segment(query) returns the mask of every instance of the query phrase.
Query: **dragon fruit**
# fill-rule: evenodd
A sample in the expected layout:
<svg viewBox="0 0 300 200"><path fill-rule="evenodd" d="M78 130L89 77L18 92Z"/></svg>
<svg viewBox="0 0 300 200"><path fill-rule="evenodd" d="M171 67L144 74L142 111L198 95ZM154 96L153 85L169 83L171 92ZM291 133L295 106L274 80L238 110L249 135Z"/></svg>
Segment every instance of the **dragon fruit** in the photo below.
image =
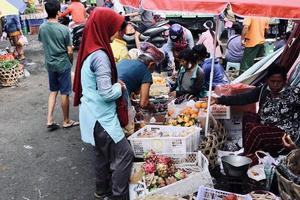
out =
<svg viewBox="0 0 300 200"><path fill-rule="evenodd" d="M160 188L166 186L166 183L164 179L165 178L159 177L157 181L159 189Z"/></svg>
<svg viewBox="0 0 300 200"><path fill-rule="evenodd" d="M174 176L169 176L171 177L167 177L165 180L167 185L169 185L178 181L176 179Z"/></svg>
<svg viewBox="0 0 300 200"><path fill-rule="evenodd" d="M171 164L169 164L169 166L167 170L168 175L170 176L174 175L177 170L175 164L173 163Z"/></svg>
<svg viewBox="0 0 300 200"><path fill-rule="evenodd" d="M179 169L178 169L176 173L174 175L177 180L181 180L187 177L187 172L183 170Z"/></svg>
<svg viewBox="0 0 300 200"><path fill-rule="evenodd" d="M145 163L143 164L143 168L146 174L150 174L155 172L156 170L155 163L152 163L148 162L150 163Z"/></svg>
<svg viewBox="0 0 300 200"><path fill-rule="evenodd" d="M156 172L158 176L162 177L166 177L168 175L167 173L168 167L167 165L162 163L158 163L156 166Z"/></svg>
<svg viewBox="0 0 300 200"><path fill-rule="evenodd" d="M168 167L171 162L171 158L170 157L162 156L158 156L157 161L159 163L165 164L165 166L166 164Z"/></svg>
<svg viewBox="0 0 300 200"><path fill-rule="evenodd" d="M156 163L157 161L157 157L156 153L152 150L149 151L144 153L144 159L146 163Z"/></svg>

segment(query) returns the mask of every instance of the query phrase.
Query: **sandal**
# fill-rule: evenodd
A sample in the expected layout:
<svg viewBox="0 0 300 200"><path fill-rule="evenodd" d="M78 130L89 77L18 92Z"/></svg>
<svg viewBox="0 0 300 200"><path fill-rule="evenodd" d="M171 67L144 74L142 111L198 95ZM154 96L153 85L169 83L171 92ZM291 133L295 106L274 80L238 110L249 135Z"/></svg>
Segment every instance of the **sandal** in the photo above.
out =
<svg viewBox="0 0 300 200"><path fill-rule="evenodd" d="M47 125L48 132L49 131L53 131L60 128L59 124L55 122L51 123L53 124Z"/></svg>
<svg viewBox="0 0 300 200"><path fill-rule="evenodd" d="M77 121L69 120L69 123L64 125L63 124L63 128L65 128L65 129L74 127L79 126L80 123Z"/></svg>

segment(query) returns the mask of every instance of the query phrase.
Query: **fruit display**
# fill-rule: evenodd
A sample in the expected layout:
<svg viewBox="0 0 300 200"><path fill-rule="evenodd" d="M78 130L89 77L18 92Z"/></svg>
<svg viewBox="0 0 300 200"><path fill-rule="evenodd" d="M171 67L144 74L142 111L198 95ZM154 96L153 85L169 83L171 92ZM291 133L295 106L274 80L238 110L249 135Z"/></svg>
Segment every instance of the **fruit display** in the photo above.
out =
<svg viewBox="0 0 300 200"><path fill-rule="evenodd" d="M173 160L169 157L161 155L157 155L154 151L150 151L144 154L144 158L145 162L142 167L144 171L145 179L147 188L149 191L166 186L186 178L188 176L187 172L182 169L177 169Z"/></svg>
<svg viewBox="0 0 300 200"><path fill-rule="evenodd" d="M174 119L170 119L169 121L169 125L178 126L188 127L193 126L197 123L197 118L199 111L194 109L191 107L187 107L182 110L181 114L180 114ZM170 114L169 112L168 114Z"/></svg>
<svg viewBox="0 0 300 200"><path fill-rule="evenodd" d="M195 131L196 130L192 127L181 131L175 131L170 129L169 131L163 130L165 131L163 131L158 128L145 127L137 136L141 138L147 138L164 137L185 137L189 135L194 133Z"/></svg>
<svg viewBox="0 0 300 200"><path fill-rule="evenodd" d="M166 79L163 77L158 76L154 76L152 77L153 81L153 84L166 84Z"/></svg>
<svg viewBox="0 0 300 200"><path fill-rule="evenodd" d="M8 53L7 54L1 55L0 56L0 61L14 60L14 56L12 54Z"/></svg>

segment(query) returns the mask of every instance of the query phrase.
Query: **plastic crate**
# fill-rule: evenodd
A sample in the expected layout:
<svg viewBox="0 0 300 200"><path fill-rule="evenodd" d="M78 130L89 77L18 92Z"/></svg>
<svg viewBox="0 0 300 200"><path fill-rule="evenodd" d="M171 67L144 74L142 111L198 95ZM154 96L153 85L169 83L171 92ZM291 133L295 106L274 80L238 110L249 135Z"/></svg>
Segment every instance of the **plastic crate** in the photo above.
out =
<svg viewBox="0 0 300 200"><path fill-rule="evenodd" d="M189 172L188 178L183 179L172 184L161 188L158 188L152 191L148 191L145 187L144 181L137 184L129 184L129 190L130 200L133 200L147 196L156 195L179 196L186 196L197 192L199 185L204 185L208 187L212 187L213 183L212 182L212 178L209 172L208 165L208 161L203 154L199 151L200 152L189 152L185 154L162 154L172 158L175 162L176 167L183 169ZM137 167L142 165L142 163L134 163L133 168L137 165Z"/></svg>
<svg viewBox="0 0 300 200"><path fill-rule="evenodd" d="M201 128L197 127L181 127L171 126L151 125L147 125L136 132L128 138L130 142L136 158L142 158L145 152L152 150L159 154L165 154L169 153L176 154L184 154L184 153L196 151L200 142L200 134ZM141 133L146 130L159 130L170 135L166 137L153 137L149 138L139 137ZM191 132L187 136L183 137L177 137L177 135L186 131Z"/></svg>
<svg viewBox="0 0 300 200"><path fill-rule="evenodd" d="M197 196L197 200L223 200L223 198L230 194L234 194L234 193L232 193L224 191L211 188L206 187L204 186L200 186L198 192ZM250 195L245 195L235 194L238 197L238 200L252 200L252 199Z"/></svg>
<svg viewBox="0 0 300 200"><path fill-rule="evenodd" d="M28 19L28 24L30 27L39 26L45 22L45 19Z"/></svg>

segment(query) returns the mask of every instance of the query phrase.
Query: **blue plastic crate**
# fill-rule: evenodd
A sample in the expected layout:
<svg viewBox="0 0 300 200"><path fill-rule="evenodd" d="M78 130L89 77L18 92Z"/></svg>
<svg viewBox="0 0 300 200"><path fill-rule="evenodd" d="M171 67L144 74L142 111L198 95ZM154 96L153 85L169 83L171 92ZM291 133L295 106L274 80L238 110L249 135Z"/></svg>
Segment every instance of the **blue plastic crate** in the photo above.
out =
<svg viewBox="0 0 300 200"><path fill-rule="evenodd" d="M45 19L28 19L28 24L30 27L35 26L39 26L45 22Z"/></svg>

